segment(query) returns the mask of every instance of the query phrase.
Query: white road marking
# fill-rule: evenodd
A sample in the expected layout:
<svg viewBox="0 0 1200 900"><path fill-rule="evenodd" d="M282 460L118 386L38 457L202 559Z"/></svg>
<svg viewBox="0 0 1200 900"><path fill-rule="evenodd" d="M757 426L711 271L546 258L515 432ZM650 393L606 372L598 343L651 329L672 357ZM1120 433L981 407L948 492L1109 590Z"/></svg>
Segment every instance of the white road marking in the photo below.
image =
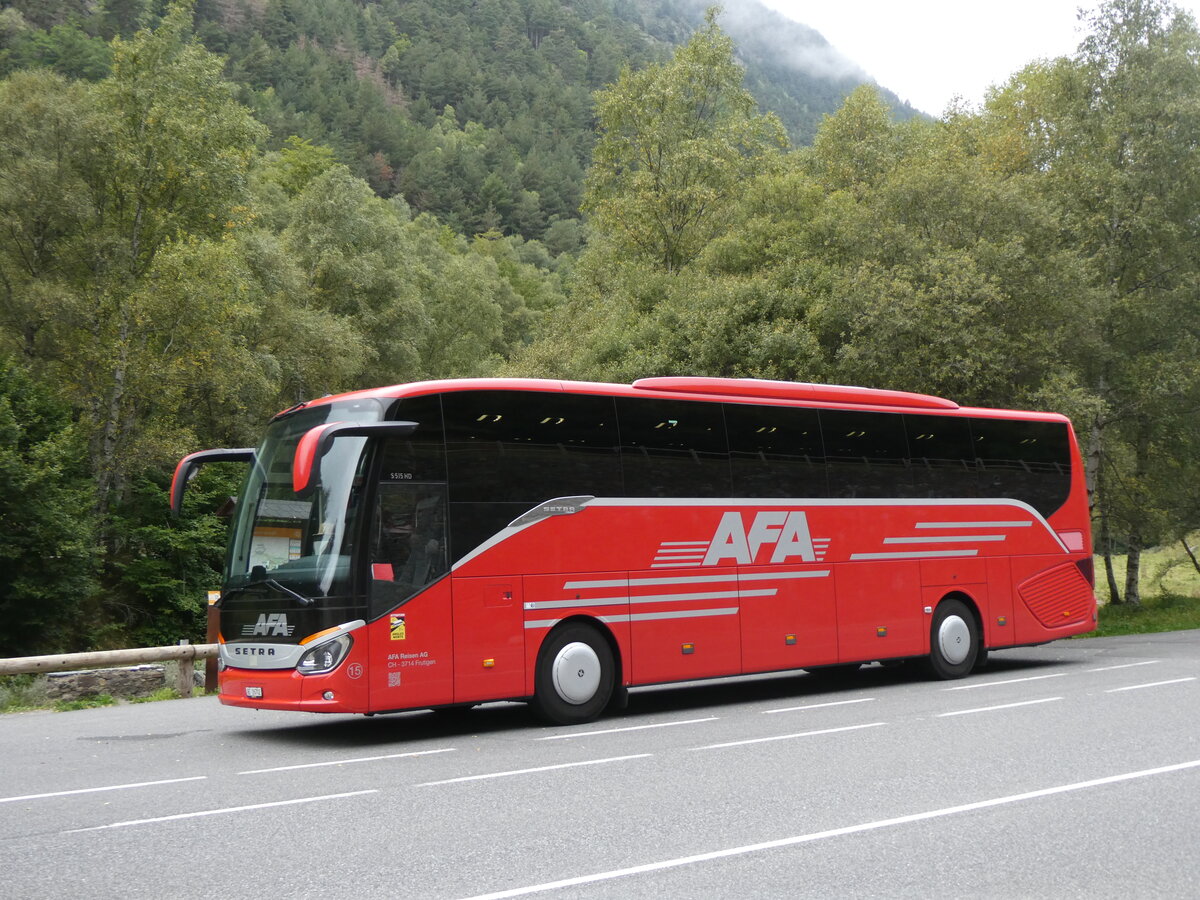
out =
<svg viewBox="0 0 1200 900"><path fill-rule="evenodd" d="M810 731L798 733L771 736L760 738L714 744L695 748L699 750L705 750L725 748L797 738L852 731L868 728L878 727L887 724L883 722L875 722L866 724Z"/></svg>
<svg viewBox="0 0 1200 900"><path fill-rule="evenodd" d="M454 752L457 748L443 748L434 750L418 751L377 756L345 759L305 764L301 764L238 772L237 775L249 775L321 767L346 765L351 764L384 760L423 756L450 752Z"/></svg>
<svg viewBox="0 0 1200 900"><path fill-rule="evenodd" d="M1161 660L1151 660L1096 668L1085 670L1089 672L1097 672L1108 671L1127 668L1155 664L1159 663Z"/></svg>
<svg viewBox="0 0 1200 900"><path fill-rule="evenodd" d="M720 717L712 716L704 718L665 722L592 731L565 733L534 739L540 741L544 741L570 739L658 728L707 722L716 720Z"/></svg>
<svg viewBox="0 0 1200 900"><path fill-rule="evenodd" d="M63 796L137 788L202 780L208 776L193 776L183 778L97 787L0 798L0 803L14 802Z"/></svg>
<svg viewBox="0 0 1200 900"><path fill-rule="evenodd" d="M1053 697L998 705L988 707L968 709L942 713L935 717L947 717L1001 710L1058 701L1064 699L1061 697Z"/></svg>
<svg viewBox="0 0 1200 900"><path fill-rule="evenodd" d="M71 834L180 820L286 806L378 793L378 788L360 791L318 796L281 801L179 814L136 820L132 820L85 828L76 829L60 832L62 834Z"/></svg>
<svg viewBox="0 0 1200 900"><path fill-rule="evenodd" d="M417 784L416 787L424 787L498 778L569 768L604 764L649 757L654 754L645 753L604 759L583 761L524 769L461 777Z"/></svg>
<svg viewBox="0 0 1200 900"><path fill-rule="evenodd" d="M817 841L904 825L1067 793L1200 767L1200 759L1177 764L1126 773L944 808L753 844L740 846L533 885L509 889L473 897L468 900L499 900L661 871L726 858L794 846Z"/></svg>
<svg viewBox="0 0 1200 900"><path fill-rule="evenodd" d="M1183 678L1129 686L1107 690L1106 693L1119 692L1181 683L1195 681L1197 677L1187 677Z"/></svg>
<svg viewBox="0 0 1200 900"><path fill-rule="evenodd" d="M763 710L763 714L770 714L817 709L874 701L876 698L861 698L857 699L815 704L793 707Z"/></svg>
<svg viewBox="0 0 1200 900"><path fill-rule="evenodd" d="M1066 673L1060 673L1032 676L996 681L966 684L953 687L942 688L943 691L954 691L969 690L1018 683L1040 680L1059 677L1063 677Z"/></svg>

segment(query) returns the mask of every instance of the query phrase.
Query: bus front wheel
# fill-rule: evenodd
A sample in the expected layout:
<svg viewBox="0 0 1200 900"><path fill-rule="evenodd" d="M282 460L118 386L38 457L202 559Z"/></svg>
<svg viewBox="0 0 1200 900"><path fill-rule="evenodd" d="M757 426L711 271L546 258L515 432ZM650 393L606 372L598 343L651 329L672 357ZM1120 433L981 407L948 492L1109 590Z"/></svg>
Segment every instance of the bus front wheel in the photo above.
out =
<svg viewBox="0 0 1200 900"><path fill-rule="evenodd" d="M597 719L609 702L615 685L615 667L613 653L607 641L596 629L585 623L578 622L565 625L550 634L539 652L535 677L534 708L543 719L556 724L579 724Z"/></svg>
<svg viewBox="0 0 1200 900"><path fill-rule="evenodd" d="M943 679L953 679L965 676L973 669L980 651L979 630L974 616L965 603L956 599L946 599L939 604L934 613L930 634L930 651L928 666L934 676Z"/></svg>

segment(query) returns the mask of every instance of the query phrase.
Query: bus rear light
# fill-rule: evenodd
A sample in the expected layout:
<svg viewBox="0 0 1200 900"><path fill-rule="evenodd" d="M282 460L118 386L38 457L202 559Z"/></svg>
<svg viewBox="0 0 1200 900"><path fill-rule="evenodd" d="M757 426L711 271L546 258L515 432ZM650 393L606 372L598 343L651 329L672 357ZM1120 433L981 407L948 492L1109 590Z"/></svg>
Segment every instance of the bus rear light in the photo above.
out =
<svg viewBox="0 0 1200 900"><path fill-rule="evenodd" d="M1080 552L1084 550L1084 535L1082 531L1074 530L1057 532L1058 536L1068 550L1072 552Z"/></svg>
<svg viewBox="0 0 1200 900"><path fill-rule="evenodd" d="M1076 561L1076 565L1081 573L1089 584L1094 588L1095 587L1094 560L1090 557Z"/></svg>

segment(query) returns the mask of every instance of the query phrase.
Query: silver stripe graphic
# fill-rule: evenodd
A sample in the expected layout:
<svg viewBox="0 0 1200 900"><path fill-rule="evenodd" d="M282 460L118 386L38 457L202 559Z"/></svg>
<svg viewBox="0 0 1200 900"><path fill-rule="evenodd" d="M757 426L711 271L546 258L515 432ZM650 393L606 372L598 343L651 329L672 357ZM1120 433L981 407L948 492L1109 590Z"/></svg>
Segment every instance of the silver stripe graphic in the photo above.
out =
<svg viewBox="0 0 1200 900"><path fill-rule="evenodd" d="M952 508L966 506L1003 506L1026 513L1032 521L1021 522L971 523L947 522L918 524L917 527L1029 527L1039 523L1064 553L1070 552L1062 540L1040 513L1022 501L1006 498L945 498L941 499L889 498L867 499L759 498L693 498L685 499L600 497L588 502L587 507L619 507L642 508L685 507L705 508L722 506L731 508L802 507L807 509L835 507L907 507L920 506ZM472 560L529 526L504 528L452 564L452 570L457 570Z"/></svg>
<svg viewBox="0 0 1200 900"><path fill-rule="evenodd" d="M918 544L941 543L960 543L969 541L988 542L1001 542L1006 540L1006 535L940 535L924 537L888 537L884 539L883 544Z"/></svg>
<svg viewBox="0 0 1200 900"><path fill-rule="evenodd" d="M926 522L916 523L914 527L918 529L972 528L1008 528L1031 527L1034 523L1030 521L996 521L992 522Z"/></svg>
<svg viewBox="0 0 1200 900"><path fill-rule="evenodd" d="M613 615L609 616L600 616L599 620L607 624L675 619L696 618L734 615L739 612L739 607L696 610L671 611ZM526 629L554 627L562 618L541 620L529 620L524 623Z"/></svg>
<svg viewBox="0 0 1200 900"><path fill-rule="evenodd" d="M751 580L772 580L780 578L790 579L800 578L826 577L830 574L830 570L807 570L805 571L799 571L772 573L744 573L739 576L740 580L746 581Z"/></svg>
<svg viewBox="0 0 1200 900"><path fill-rule="evenodd" d="M629 604L629 597L610 597L590 599L576 599L557 601L532 601L524 603L524 608L527 612L542 609L555 609L577 607L599 607Z"/></svg>
<svg viewBox="0 0 1200 900"><path fill-rule="evenodd" d="M634 622L707 617L734 615L740 611L738 607L726 608L698 610L640 613L607 617L601 617L601 621L608 623L617 622Z"/></svg>
<svg viewBox="0 0 1200 900"><path fill-rule="evenodd" d="M752 508L787 507L791 508L840 507L868 507L891 506L901 507L924 506L936 507L977 506L1003 506L1018 508L1036 518L1040 515L1030 506L1022 501L1010 498L900 498L739 498L735 497L713 498L602 497L589 502L588 507L718 507L722 506Z"/></svg>
<svg viewBox="0 0 1200 900"><path fill-rule="evenodd" d="M563 585L563 590L602 588L619 588L641 586L653 586L679 584L701 584L727 582L740 580L747 581L803 578L827 577L831 570L788 570L790 571L744 573L739 576L736 572L708 575L700 575L677 578L630 578L590 581L576 581L568 582Z"/></svg>
<svg viewBox="0 0 1200 900"><path fill-rule="evenodd" d="M709 541L705 540L699 541L665 541L660 544L661 547L683 547L707 549Z"/></svg>
<svg viewBox="0 0 1200 900"><path fill-rule="evenodd" d="M903 551L874 553L859 553L851 555L850 560L878 560L932 558L967 557L978 556L978 548L958 550Z"/></svg>
<svg viewBox="0 0 1200 900"><path fill-rule="evenodd" d="M883 498L861 499L837 498L823 499L801 498L756 498L751 501L745 498L694 498L682 499L660 498L626 498L600 497L588 505L600 507L691 507L704 508L717 506L765 508L772 507L785 507L810 509L833 507L905 507L922 506L952 508L966 506L1003 506L1028 514L1034 523L1041 524L1047 533L1064 552L1070 552L1042 515L1025 502L1009 498ZM961 523L941 523L949 527L958 527ZM1011 527L1026 527L1018 522Z"/></svg>
<svg viewBox="0 0 1200 900"><path fill-rule="evenodd" d="M778 591L774 588L761 588L732 591L632 596L625 598L604 598L600 600L574 599L547 601L532 601L525 604L525 610L558 609L645 603L670 603L686 601L725 599L736 599L748 597L775 596Z"/></svg>

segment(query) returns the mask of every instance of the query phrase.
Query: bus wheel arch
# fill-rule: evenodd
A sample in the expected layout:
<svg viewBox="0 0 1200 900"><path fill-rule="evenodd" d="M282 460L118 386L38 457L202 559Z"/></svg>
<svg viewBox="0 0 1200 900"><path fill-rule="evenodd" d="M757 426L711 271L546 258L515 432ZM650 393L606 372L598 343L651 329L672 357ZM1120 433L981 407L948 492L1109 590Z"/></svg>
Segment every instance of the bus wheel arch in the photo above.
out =
<svg viewBox="0 0 1200 900"><path fill-rule="evenodd" d="M934 610L930 625L930 652L927 658L927 667L933 676L942 679L953 679L967 676L985 656L983 648L983 631L978 611L971 599L961 594L950 594L943 598Z"/></svg>
<svg viewBox="0 0 1200 900"><path fill-rule="evenodd" d="M546 636L538 653L535 671L534 709L541 718L558 725L580 724L597 719L609 705L620 683L620 661L618 649L608 629L588 617L575 617L557 624Z"/></svg>

